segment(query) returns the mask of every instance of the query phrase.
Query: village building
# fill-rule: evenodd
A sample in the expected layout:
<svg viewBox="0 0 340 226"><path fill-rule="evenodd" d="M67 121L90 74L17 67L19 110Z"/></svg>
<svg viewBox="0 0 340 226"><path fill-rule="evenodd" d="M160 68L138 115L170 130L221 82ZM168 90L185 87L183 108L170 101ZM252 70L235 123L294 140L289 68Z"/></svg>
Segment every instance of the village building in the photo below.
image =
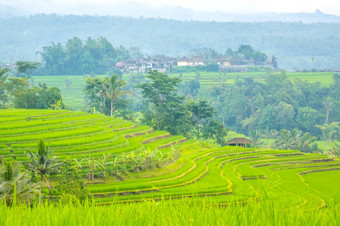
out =
<svg viewBox="0 0 340 226"><path fill-rule="evenodd" d="M254 142L250 140L245 138L234 138L232 139L226 143L226 145L231 146L237 146L248 147L252 145L253 143Z"/></svg>
<svg viewBox="0 0 340 226"><path fill-rule="evenodd" d="M138 73L144 74L151 70L156 70L163 73L170 72L172 67L184 67L189 66L193 67L198 66L202 66L206 65L210 63L214 63L218 64L219 68L219 72L247 72L249 66L256 66L253 60L236 59L229 57L220 57L209 60L202 57L189 57L174 58L163 56L159 56L144 58L133 58L127 59L117 63L116 66L118 68L124 73ZM267 61L261 66L266 67L273 68L272 61Z"/></svg>

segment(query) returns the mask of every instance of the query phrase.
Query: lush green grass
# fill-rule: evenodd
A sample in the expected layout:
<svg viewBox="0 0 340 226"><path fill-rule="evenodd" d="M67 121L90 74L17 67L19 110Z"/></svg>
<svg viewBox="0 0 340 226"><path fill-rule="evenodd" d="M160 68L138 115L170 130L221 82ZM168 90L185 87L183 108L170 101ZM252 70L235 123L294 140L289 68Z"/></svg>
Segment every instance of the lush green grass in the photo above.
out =
<svg viewBox="0 0 340 226"><path fill-rule="evenodd" d="M108 206L93 206L86 204L83 206L75 206L70 204L62 206L44 205L32 208L24 206L17 206L10 208L0 204L1 219L0 217L0 225L12 226L23 225L97 225L269 225L335 225L339 224L340 208L339 202L333 202L327 208L315 209L300 208L295 206L283 197L276 201L270 200L270 192L260 201L247 201L242 203L232 202L228 205L220 207L211 198L197 199L188 199L165 201L155 201L138 203L122 204L115 204Z"/></svg>

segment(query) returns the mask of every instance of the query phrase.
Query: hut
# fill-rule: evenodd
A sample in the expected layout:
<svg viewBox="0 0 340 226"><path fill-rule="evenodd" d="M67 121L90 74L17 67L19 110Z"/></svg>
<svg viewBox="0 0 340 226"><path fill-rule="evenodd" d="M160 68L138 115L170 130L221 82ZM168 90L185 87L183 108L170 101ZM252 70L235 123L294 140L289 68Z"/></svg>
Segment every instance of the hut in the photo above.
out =
<svg viewBox="0 0 340 226"><path fill-rule="evenodd" d="M231 146L240 146L247 147L253 144L254 143L250 140L245 138L234 138L232 139L226 143L226 145Z"/></svg>

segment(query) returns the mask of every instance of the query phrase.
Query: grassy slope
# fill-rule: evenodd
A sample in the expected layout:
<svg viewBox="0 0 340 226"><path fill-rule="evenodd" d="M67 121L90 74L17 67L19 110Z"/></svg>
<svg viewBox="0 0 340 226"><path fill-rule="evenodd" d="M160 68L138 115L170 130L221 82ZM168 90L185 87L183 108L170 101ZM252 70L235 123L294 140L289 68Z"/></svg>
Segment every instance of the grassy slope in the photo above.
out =
<svg viewBox="0 0 340 226"><path fill-rule="evenodd" d="M88 180L88 190L96 197L96 202L110 204L120 202L132 202L145 200L174 199L181 199L185 197L196 197L197 201L207 199L211 202L225 203L262 200L265 198L275 202L284 199L287 205L310 209L324 208L332 203L338 203L339 193L330 190L339 190L339 184L334 182L339 175L340 169L340 160L331 159L324 155L314 154L304 154L297 151L285 150L255 149L247 149L236 147L229 147L217 148L211 145L191 140L175 146L181 153L181 159L158 170L124 175L125 180L117 182L111 178L105 181L98 179L94 185ZM166 135L166 132L154 132L148 135L149 127L137 126L120 119L114 119L100 115L91 115L66 111L38 110L0 110L0 154L9 159L25 160L25 149L35 150L37 139L44 137L51 147L53 151L61 159L70 158L79 158L90 153L95 158L99 157L104 153L113 153L113 155L124 152L129 152L147 148L156 148L184 138L178 137L165 137L143 145L143 142L155 136ZM144 132L146 135L140 134L129 139L124 136ZM327 184L332 184L331 188L326 188ZM86 165L83 170L86 174Z"/></svg>

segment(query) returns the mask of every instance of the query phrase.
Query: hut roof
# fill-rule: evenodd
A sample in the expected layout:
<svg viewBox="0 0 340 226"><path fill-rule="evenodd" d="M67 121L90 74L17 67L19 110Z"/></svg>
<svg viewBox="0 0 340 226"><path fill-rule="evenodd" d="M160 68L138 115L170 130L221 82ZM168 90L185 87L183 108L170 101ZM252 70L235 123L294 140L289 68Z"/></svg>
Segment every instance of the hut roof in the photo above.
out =
<svg viewBox="0 0 340 226"><path fill-rule="evenodd" d="M252 144L254 143L250 140L245 138L234 138L226 143L228 144L226 145L235 144L244 144L242 145L248 144Z"/></svg>

